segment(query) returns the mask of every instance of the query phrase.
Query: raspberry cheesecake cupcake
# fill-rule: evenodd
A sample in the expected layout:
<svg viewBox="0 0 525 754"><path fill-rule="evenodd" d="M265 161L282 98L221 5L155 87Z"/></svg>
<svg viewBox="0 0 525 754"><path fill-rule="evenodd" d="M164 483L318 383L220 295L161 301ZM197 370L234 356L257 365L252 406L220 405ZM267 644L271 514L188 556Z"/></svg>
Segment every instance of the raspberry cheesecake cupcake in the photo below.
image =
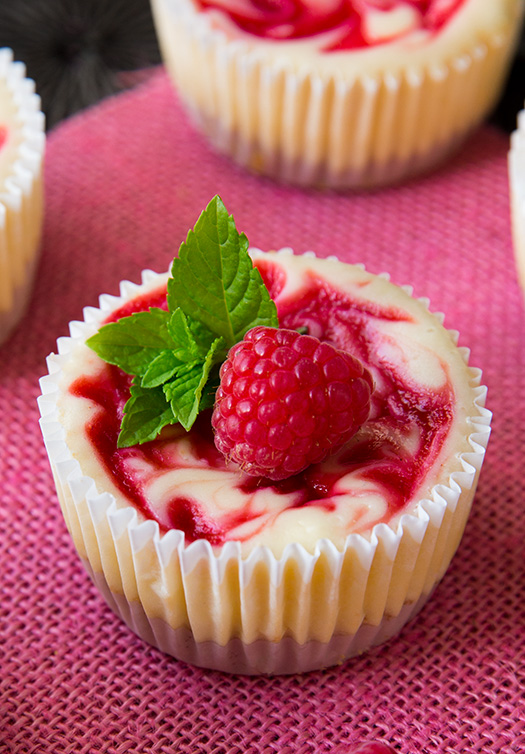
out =
<svg viewBox="0 0 525 754"><path fill-rule="evenodd" d="M392 637L419 611L445 572L463 534L488 440L490 424L480 372L468 365L468 353L421 299L360 267L283 250L272 254L251 250L217 197L205 210L174 261L170 275L145 271L141 284L122 283L120 296L101 296L99 308L86 308L84 321L71 323L71 336L58 340L58 354L48 357L49 374L41 379L41 426L64 517L80 557L110 606L140 637L177 658L200 666L248 674L294 673L334 665Z"/></svg>
<svg viewBox="0 0 525 754"><path fill-rule="evenodd" d="M42 223L43 205L42 171L45 142L44 117L40 109L40 98L35 94L33 82L25 77L25 69L22 64L13 62L12 51L0 48L0 344L8 337L23 313L30 294L38 254Z"/></svg>
<svg viewBox="0 0 525 754"><path fill-rule="evenodd" d="M258 1L252 0L151 0L165 65L194 119L217 148L253 170L292 183L340 188L373 186L403 179L439 164L485 116L497 99L514 51L523 9L523 0L330 0L319 4L308 0Z"/></svg>
<svg viewBox="0 0 525 754"><path fill-rule="evenodd" d="M525 109L518 114L517 127L511 137L511 145L508 158L512 229L513 240L518 277L523 290L525 291Z"/></svg>

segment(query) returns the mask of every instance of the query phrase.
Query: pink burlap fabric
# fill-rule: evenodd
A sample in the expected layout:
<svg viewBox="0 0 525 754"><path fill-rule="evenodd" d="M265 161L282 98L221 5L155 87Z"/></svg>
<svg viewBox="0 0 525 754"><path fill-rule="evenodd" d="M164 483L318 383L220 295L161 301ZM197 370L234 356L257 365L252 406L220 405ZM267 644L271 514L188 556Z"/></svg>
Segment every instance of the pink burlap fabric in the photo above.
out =
<svg viewBox="0 0 525 754"><path fill-rule="evenodd" d="M60 126L50 135L46 172L47 208L42 259L29 314L0 352L0 752L13 754L123 752L343 754L362 741L383 740L402 754L474 752L509 754L525 750L524 584L525 319L512 256L506 169L507 138L489 129L479 131L452 162L430 176L401 187L351 195L309 192L281 186L246 173L212 151L190 125L162 70L138 89L108 101ZM392 642L338 668L299 677L263 678L232 677L187 666L139 641L108 609L82 569L61 517L37 421L38 378L45 372L44 358L84 306L96 304L99 293L115 293L120 279L138 280L143 267L165 270L188 229L214 193L220 193L252 244L267 249L286 245L365 264L373 272L389 271L396 283L414 285L416 295L431 297L432 309L446 312L446 324L461 331L460 343L471 346L473 364L482 367L494 416L493 434L466 535L448 573L419 617Z"/></svg>

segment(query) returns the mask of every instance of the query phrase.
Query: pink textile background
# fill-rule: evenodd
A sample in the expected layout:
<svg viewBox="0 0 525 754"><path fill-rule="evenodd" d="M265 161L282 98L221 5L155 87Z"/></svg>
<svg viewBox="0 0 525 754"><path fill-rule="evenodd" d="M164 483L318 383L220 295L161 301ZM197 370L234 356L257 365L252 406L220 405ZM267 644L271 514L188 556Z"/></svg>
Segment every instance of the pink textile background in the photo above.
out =
<svg viewBox="0 0 525 754"><path fill-rule="evenodd" d="M525 615L523 466L525 443L525 321L522 297L516 281L510 235L506 161L508 139L487 127L476 134L453 161L429 177L374 193L339 195L284 187L248 174L211 151L182 111L162 70L142 87L108 101L58 127L49 137L46 174L47 206L43 248L31 309L0 355L0 754L166 752L321 754L350 752L358 742L382 739L402 754L474 752L509 754L525 750ZM120 279L139 280L142 268L166 269L189 228L215 192L220 194L253 245L266 249L289 245L299 253L313 248L321 257L335 253L344 261L363 262L373 272L389 271L395 283L412 284L417 295L430 297L433 310L446 312L446 325L461 331L460 343L472 349L471 363L482 368L494 417L491 442L466 535L448 573L421 614L392 642L340 667L306 675L270 679L234 677L181 664L140 641L109 610L83 570L61 517L37 421L38 378L45 372L45 358L84 306L96 304L99 293L116 293Z"/></svg>

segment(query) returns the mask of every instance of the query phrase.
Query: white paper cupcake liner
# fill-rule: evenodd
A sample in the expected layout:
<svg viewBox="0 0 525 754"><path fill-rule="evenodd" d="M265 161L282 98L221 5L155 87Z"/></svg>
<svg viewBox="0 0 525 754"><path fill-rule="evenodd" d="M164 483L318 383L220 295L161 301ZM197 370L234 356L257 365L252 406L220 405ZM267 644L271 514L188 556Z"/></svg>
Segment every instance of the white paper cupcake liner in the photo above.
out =
<svg viewBox="0 0 525 754"><path fill-rule="evenodd" d="M85 308L83 322L70 323L70 337L58 339L58 355L48 357L48 374L41 379L40 413L42 431L64 518L82 561L111 608L143 639L177 658L204 667L248 674L295 673L334 665L392 637L420 609L445 572L457 548L467 520L490 433L491 413L484 407L486 392L478 369L468 368L476 413L467 420L470 451L457 455L457 467L445 482L437 486L394 526L376 524L368 537L351 533L340 552L329 540L320 540L312 553L295 543L287 545L280 559L262 545L243 558L239 542L230 542L215 551L205 539L185 545L183 532L173 529L161 536L157 522L141 520L133 507L120 503L85 473L67 445L57 406L62 371L77 343L95 332L108 314L129 298L157 287L166 277L145 270L140 287L127 281L121 283L120 296L100 296L100 308ZM468 349L460 351L467 362Z"/></svg>
<svg viewBox="0 0 525 754"><path fill-rule="evenodd" d="M0 126L5 113L1 97L5 97L4 104L16 113L14 126L20 139L13 156L9 158L9 170L4 180L0 177L0 343L8 337L22 315L29 299L39 252L43 212L43 162L45 147L45 122L33 81L25 77L25 65L14 61L11 49L3 48L0 53Z"/></svg>
<svg viewBox="0 0 525 754"><path fill-rule="evenodd" d="M511 134L511 145L508 158L511 208L512 232L516 264L519 281L525 293L525 109L518 114L517 123L517 129Z"/></svg>
<svg viewBox="0 0 525 754"><path fill-rule="evenodd" d="M362 72L346 74L343 70L315 70L315 61L286 61L286 54L272 54L267 47L242 39L229 39L223 31L212 27L208 14L196 12L190 0L151 0L164 62L194 121L216 147L250 169L285 182L342 189L375 186L397 181L427 170L441 162L489 112L499 96L515 46L520 23L509 23L507 28L493 31L441 62L401 67L399 71L368 75L365 62Z"/></svg>

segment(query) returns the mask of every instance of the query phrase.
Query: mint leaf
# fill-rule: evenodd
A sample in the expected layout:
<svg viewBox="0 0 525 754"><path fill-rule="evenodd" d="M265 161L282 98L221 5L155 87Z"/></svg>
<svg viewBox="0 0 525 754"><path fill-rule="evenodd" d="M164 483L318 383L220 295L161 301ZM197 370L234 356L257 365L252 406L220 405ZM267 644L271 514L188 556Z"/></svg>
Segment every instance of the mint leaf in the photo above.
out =
<svg viewBox="0 0 525 754"><path fill-rule="evenodd" d="M145 389L134 381L131 387L131 395L124 408L124 416L118 440L118 447L121 448L143 443L155 439L164 426L172 424L176 421L170 405L164 394L162 387Z"/></svg>
<svg viewBox="0 0 525 754"><path fill-rule="evenodd" d="M248 239L237 231L233 217L229 215L221 199L217 195L200 216L193 230L189 231L186 242L181 245L178 258L174 260L171 271L172 277L168 282L168 306L172 311L179 306L190 318L198 321L214 334L223 337L228 348L243 338L247 330L257 325L278 326L276 307L271 299L258 270L254 268L248 252Z"/></svg>
<svg viewBox="0 0 525 754"><path fill-rule="evenodd" d="M204 388L202 391L199 407L199 412L209 408L213 408L215 401L215 394L220 382L220 378L219 371L221 362L222 364L222 359L215 364L214 364L208 375L208 379Z"/></svg>
<svg viewBox="0 0 525 754"><path fill-rule="evenodd" d="M168 323L168 330L173 341L174 349L161 351L148 366L146 371L142 377L141 386L146 388L159 386L174 378L180 373L185 374L185 365L206 361L210 349L213 343L214 362L223 361L226 357L227 353L222 339L215 339L209 331L198 332L202 327L197 323L198 327L192 327L185 314L178 308L173 313ZM199 336L198 341L194 335L194 330Z"/></svg>
<svg viewBox="0 0 525 754"><path fill-rule="evenodd" d="M178 372L176 379L164 385L164 393L170 404L173 414L187 431L191 428L201 408L201 397L221 344L221 339L216 339L210 348L205 360L198 363L188 364Z"/></svg>
<svg viewBox="0 0 525 754"><path fill-rule="evenodd" d="M181 308L176 308L172 315L168 327L169 332L176 345L174 352L178 359L184 362L200 359L201 360L205 359L210 347L217 337L213 333L199 323L186 316ZM227 355L225 350L224 358Z"/></svg>
<svg viewBox="0 0 525 754"><path fill-rule="evenodd" d="M149 364L146 371L142 377L141 383L141 387L146 388L154 388L163 384L174 377L178 371L184 366L184 362L179 359L172 350L164 350Z"/></svg>
<svg viewBox="0 0 525 754"><path fill-rule="evenodd" d="M175 344L168 330L168 325L170 318L170 313L158 308L152 308L146 312L138 312L112 323L106 324L94 335L87 340L87 345L91 348L104 360L119 367L128 374L143 376L147 370L150 363L165 349L173 349Z"/></svg>
<svg viewBox="0 0 525 754"><path fill-rule="evenodd" d="M200 216L194 228L189 233L172 265L172 277L168 280L167 297L168 311L154 307L102 326L98 333L87 340L87 344L103 359L135 377L125 409L118 445L124 447L153 440L165 425L180 422L187 431L191 428L199 411L212 407L220 380L219 369L230 348L242 339L248 330L258 325L278 327L276 307L248 253L248 241L245 235L237 231L233 217L229 215L221 199L217 195Z"/></svg>

